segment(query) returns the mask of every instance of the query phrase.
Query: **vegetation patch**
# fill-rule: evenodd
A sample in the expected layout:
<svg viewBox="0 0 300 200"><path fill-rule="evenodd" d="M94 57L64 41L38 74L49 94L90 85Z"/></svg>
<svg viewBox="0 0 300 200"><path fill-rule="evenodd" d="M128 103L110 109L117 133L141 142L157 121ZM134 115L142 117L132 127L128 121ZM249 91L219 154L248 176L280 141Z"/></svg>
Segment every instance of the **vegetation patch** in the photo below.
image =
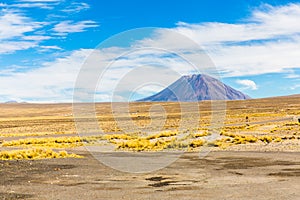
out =
<svg viewBox="0 0 300 200"><path fill-rule="evenodd" d="M190 134L192 135L192 137L196 138L200 137L204 137L209 135L208 131L201 131L203 132L198 132Z"/></svg>
<svg viewBox="0 0 300 200"><path fill-rule="evenodd" d="M193 140L189 145L190 147L195 148L203 146L205 142L204 140L199 139L197 140Z"/></svg>
<svg viewBox="0 0 300 200"><path fill-rule="evenodd" d="M40 147L59 148L67 148L81 146L83 145L83 139L79 137L62 137L58 138L31 138L16 140L3 142L2 145L2 146L9 147L15 146L30 147Z"/></svg>
<svg viewBox="0 0 300 200"><path fill-rule="evenodd" d="M166 137L176 136L178 134L177 130L176 132L174 131L167 131L163 132L156 134L151 135L147 137L148 140L155 139L159 138Z"/></svg>
<svg viewBox="0 0 300 200"><path fill-rule="evenodd" d="M152 141L148 139L144 138L137 138L139 139L128 140L126 141L116 142L117 149L129 150L136 151L157 151L165 149L171 144L172 140L158 140Z"/></svg>
<svg viewBox="0 0 300 200"><path fill-rule="evenodd" d="M75 154L70 154L65 151L62 151L56 152L51 149L35 148L34 149L18 150L4 151L0 152L0 160L20 160L24 159L29 160L41 159L58 158L81 158L83 157Z"/></svg>

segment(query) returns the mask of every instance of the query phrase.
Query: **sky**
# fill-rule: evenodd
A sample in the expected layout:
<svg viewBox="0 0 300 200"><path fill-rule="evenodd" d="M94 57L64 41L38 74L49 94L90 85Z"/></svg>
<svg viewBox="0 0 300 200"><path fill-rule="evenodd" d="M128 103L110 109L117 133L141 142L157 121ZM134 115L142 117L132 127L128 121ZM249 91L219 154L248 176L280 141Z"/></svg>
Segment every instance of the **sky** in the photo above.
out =
<svg viewBox="0 0 300 200"><path fill-rule="evenodd" d="M96 101L126 101L129 97L140 98L154 94L170 84L182 75L186 75L198 72L207 73L218 78L230 86L247 94L253 98L260 98L285 95L300 94L300 1L272 0L261 1L255 0L233 0L223 1L209 0L161 1L156 0L148 1L129 0L125 1L61 0L0 0L0 102L13 101L24 102L72 102L74 98L74 89L86 101L93 97Z"/></svg>

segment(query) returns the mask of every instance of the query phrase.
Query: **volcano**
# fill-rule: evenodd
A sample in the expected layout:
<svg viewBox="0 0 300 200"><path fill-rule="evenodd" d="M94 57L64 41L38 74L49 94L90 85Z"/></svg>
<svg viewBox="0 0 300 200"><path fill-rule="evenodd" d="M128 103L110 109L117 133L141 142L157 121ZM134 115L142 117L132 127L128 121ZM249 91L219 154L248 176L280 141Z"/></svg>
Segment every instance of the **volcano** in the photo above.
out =
<svg viewBox="0 0 300 200"><path fill-rule="evenodd" d="M184 102L191 102L207 100L238 100L251 99L249 96L223 83L217 79L207 75L201 74L196 74L192 75L187 75L183 76L166 88L154 95L139 100L137 101L144 102L168 102L172 101L177 102L177 101Z"/></svg>

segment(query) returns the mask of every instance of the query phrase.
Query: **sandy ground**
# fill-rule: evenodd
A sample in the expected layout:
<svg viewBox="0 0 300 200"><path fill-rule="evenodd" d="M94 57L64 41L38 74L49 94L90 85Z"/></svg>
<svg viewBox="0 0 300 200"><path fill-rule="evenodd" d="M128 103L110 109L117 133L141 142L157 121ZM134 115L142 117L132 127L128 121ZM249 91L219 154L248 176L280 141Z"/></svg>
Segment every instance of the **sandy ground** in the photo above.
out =
<svg viewBox="0 0 300 200"><path fill-rule="evenodd" d="M277 200L288 199L300 200L300 152L237 152L229 151L211 152L201 160L198 153L184 153L177 161L163 169L153 172L142 174L120 172L104 165L86 152L82 151L83 159L60 159L25 161L0 161L1 167L0 174L1 178L0 199L45 199L49 200L68 199L119 199L130 200L135 199L148 200L195 199L228 199L232 200L249 199ZM116 152L113 156L123 156Z"/></svg>

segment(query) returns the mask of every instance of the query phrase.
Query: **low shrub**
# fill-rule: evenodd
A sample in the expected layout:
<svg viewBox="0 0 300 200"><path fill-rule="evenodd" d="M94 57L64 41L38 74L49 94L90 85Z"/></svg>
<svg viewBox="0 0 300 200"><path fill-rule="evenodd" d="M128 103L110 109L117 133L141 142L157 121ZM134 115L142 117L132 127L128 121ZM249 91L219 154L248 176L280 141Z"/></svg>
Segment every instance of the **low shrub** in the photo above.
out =
<svg viewBox="0 0 300 200"><path fill-rule="evenodd" d="M203 146L205 143L205 141L203 140L197 139L199 140L194 140L190 142L189 147L195 148Z"/></svg>

